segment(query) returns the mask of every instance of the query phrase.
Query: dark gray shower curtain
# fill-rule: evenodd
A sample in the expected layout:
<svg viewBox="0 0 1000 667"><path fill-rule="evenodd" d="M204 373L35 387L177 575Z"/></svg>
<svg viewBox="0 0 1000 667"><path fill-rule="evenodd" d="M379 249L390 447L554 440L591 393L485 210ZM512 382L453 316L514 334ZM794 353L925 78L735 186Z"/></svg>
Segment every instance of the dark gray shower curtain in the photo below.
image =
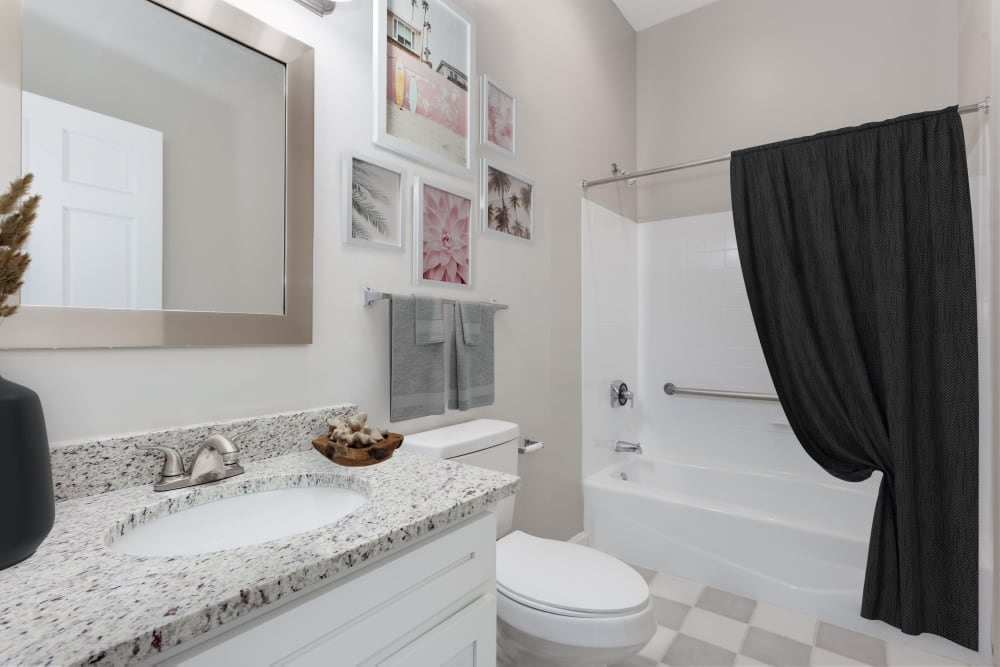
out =
<svg viewBox="0 0 1000 667"><path fill-rule="evenodd" d="M866 618L883 620L912 635L930 631L974 650L978 649L978 406L976 304L971 208L963 130L957 108L949 108L732 153L731 178L733 211L742 270L755 323L774 385L796 436L810 456L833 476L850 481L866 480L876 469L883 474L872 527L861 613Z"/></svg>

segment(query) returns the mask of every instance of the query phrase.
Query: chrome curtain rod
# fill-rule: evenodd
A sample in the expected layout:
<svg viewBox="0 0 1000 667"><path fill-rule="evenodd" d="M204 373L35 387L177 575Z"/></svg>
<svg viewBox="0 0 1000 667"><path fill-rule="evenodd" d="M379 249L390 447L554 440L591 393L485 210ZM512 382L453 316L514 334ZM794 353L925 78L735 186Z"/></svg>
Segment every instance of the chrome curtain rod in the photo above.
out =
<svg viewBox="0 0 1000 667"><path fill-rule="evenodd" d="M362 290L362 302L364 306L371 306L376 302L382 300L387 300L393 297L392 293L385 292L374 290L365 286ZM493 300L483 302L494 306L496 310L505 310L510 307L505 304L500 304ZM455 305L458 302L454 299L442 299L442 303Z"/></svg>
<svg viewBox="0 0 1000 667"><path fill-rule="evenodd" d="M672 383L666 383L663 388L664 392L668 395L682 394L700 396L730 398L764 401L779 401L778 397L772 394L717 390L678 387Z"/></svg>
<svg viewBox="0 0 1000 667"><path fill-rule="evenodd" d="M727 155L683 163L629 173L625 172L609 177L582 181L582 187L585 191L590 187L628 180L706 165L730 160L730 155ZM959 114L966 114L981 111L988 111L991 105L990 97L980 102L958 107Z"/></svg>

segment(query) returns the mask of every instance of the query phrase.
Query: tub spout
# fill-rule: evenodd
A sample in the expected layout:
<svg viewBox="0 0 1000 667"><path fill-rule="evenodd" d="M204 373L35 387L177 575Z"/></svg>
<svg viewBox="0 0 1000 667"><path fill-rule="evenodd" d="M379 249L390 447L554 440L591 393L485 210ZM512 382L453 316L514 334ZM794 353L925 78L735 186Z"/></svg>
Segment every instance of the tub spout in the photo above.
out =
<svg viewBox="0 0 1000 667"><path fill-rule="evenodd" d="M636 442L631 442L620 440L615 442L615 452L623 452L639 454L643 453L640 443Z"/></svg>

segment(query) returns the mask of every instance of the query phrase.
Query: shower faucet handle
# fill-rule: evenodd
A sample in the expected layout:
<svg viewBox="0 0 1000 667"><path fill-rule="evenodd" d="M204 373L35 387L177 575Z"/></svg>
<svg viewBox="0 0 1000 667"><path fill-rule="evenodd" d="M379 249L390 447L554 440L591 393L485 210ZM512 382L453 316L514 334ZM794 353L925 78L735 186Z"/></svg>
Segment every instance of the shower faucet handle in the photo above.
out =
<svg viewBox="0 0 1000 667"><path fill-rule="evenodd" d="M612 382L610 386L611 402L611 407L625 406L628 402L634 409L634 393L630 390L625 382L617 380Z"/></svg>

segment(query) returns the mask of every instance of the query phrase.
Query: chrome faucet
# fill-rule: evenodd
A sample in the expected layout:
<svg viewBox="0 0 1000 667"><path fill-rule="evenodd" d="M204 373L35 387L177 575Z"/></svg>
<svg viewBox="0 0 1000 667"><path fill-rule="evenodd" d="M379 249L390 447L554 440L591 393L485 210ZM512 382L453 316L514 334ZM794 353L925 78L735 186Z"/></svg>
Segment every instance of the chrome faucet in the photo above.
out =
<svg viewBox="0 0 1000 667"><path fill-rule="evenodd" d="M636 442L630 442L621 440L617 440L615 444L615 452L620 452L633 453L641 455L643 451L640 443Z"/></svg>
<svg viewBox="0 0 1000 667"><path fill-rule="evenodd" d="M164 491L193 486L216 481L241 474L245 471L238 461L239 448L224 436L216 434L209 437L199 446L193 458L189 469L185 471L182 458L176 449L169 447L136 445L137 450L158 451L164 454L164 460L159 479L154 484L154 491ZM251 429L238 435L243 435L255 429Z"/></svg>

